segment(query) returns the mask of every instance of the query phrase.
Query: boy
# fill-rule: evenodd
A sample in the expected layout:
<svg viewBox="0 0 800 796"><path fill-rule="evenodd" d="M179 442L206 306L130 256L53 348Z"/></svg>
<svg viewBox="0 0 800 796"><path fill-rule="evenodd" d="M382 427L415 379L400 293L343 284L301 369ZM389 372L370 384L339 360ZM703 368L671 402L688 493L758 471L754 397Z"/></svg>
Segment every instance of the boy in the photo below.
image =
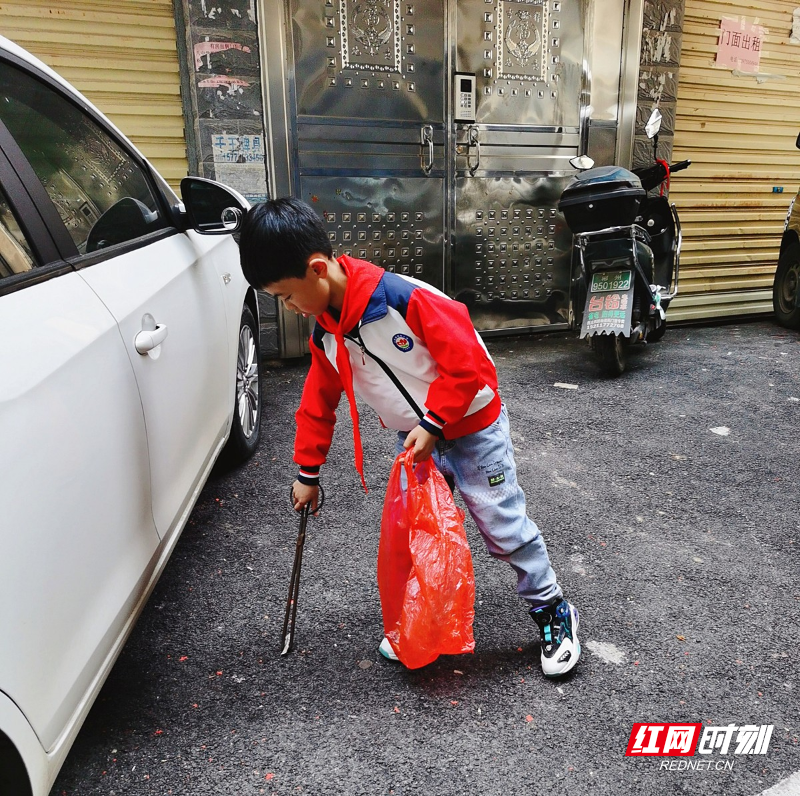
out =
<svg viewBox="0 0 800 796"><path fill-rule="evenodd" d="M243 273L251 285L281 299L288 310L317 319L310 342L311 364L296 417L295 459L300 472L293 486L294 508L299 511L307 503L316 509L320 468L325 461L332 440L335 412L343 391L347 396L353 424L355 464L366 489L355 393L376 410L384 426L398 431L397 453L413 448L415 462L433 456L439 470L458 488L485 541L490 554L509 563L517 574L519 595L528 602L542 637L541 665L545 676L560 676L573 669L580 655L577 611L562 595L537 526L526 516L524 495L517 482L507 414L499 396L495 366L470 320L466 307L425 283L388 272L369 263L346 256L335 258L322 221L308 205L290 197L258 204L247 213L241 229L240 250ZM385 657L397 660L386 638L378 648Z"/></svg>

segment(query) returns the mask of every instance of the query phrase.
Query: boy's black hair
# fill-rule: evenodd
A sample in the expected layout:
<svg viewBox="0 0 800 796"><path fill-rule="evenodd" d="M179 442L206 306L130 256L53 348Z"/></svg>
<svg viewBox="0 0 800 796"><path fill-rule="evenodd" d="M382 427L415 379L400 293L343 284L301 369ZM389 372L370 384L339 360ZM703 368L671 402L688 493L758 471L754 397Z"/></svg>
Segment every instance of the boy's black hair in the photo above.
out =
<svg viewBox="0 0 800 796"><path fill-rule="evenodd" d="M305 278L310 256L317 253L333 258L333 250L322 221L309 205L293 197L284 197L254 205L245 215L240 231L240 257L242 270L247 281L255 288L259 289L287 278Z"/></svg>

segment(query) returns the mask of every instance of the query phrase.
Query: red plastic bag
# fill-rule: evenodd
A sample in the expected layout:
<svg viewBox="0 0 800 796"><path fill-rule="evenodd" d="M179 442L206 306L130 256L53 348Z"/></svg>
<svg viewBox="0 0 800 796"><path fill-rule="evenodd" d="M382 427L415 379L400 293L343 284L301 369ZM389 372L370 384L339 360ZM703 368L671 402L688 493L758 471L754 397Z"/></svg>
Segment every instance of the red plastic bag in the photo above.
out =
<svg viewBox="0 0 800 796"><path fill-rule="evenodd" d="M414 452L413 448L397 457L391 471L383 510L378 558L378 582L386 636L401 662L410 670L432 663L440 654L459 654L474 651L473 631L475 586L471 556L463 525L464 512L455 506L450 489L431 457L413 466ZM404 472L409 486L405 491L401 481Z"/></svg>

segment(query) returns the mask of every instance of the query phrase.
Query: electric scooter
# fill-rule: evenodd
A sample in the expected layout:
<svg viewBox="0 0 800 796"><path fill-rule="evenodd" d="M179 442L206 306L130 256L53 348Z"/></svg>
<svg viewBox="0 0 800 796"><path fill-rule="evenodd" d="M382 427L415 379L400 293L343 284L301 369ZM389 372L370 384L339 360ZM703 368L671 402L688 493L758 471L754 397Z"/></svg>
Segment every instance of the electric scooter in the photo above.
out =
<svg viewBox="0 0 800 796"><path fill-rule="evenodd" d="M653 139L654 165L630 171L618 166L591 167L594 163L584 155L570 161L575 168L585 169L563 192L558 205L575 237L574 242L579 281L586 292L580 339L587 338L605 374L616 376L624 372L629 346L658 342L666 332L666 311L678 290L681 231L677 208L664 195L671 173L686 169L692 162L688 160L670 165L656 156L662 115L655 109L645 129L648 137ZM660 186L659 195L649 194Z"/></svg>

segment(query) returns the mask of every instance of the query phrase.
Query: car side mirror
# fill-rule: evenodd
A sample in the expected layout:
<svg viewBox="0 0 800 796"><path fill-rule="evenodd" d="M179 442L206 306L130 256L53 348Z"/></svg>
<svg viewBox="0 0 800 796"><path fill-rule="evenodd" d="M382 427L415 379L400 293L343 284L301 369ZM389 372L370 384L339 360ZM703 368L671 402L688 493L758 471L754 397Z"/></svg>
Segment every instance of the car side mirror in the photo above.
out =
<svg viewBox="0 0 800 796"><path fill-rule="evenodd" d="M214 181L197 177L186 177L181 180L180 187L181 194L191 228L200 234L215 235L232 234L238 230L245 214L250 207L249 203L241 194L230 188Z"/></svg>

